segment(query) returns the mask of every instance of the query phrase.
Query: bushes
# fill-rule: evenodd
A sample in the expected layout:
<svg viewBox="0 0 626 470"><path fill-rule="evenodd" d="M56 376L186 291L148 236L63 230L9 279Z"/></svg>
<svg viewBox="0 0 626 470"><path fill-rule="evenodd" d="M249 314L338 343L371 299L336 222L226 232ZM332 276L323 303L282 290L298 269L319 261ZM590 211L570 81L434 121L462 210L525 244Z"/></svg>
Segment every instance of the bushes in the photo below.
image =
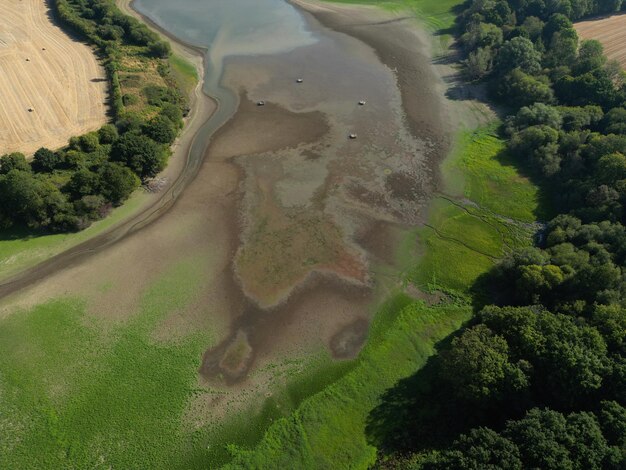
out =
<svg viewBox="0 0 626 470"><path fill-rule="evenodd" d="M164 167L166 154L163 148L153 140L144 135L127 132L120 137L115 143L112 148L111 155L112 160L119 162L130 168L139 176L143 178L155 176Z"/></svg>

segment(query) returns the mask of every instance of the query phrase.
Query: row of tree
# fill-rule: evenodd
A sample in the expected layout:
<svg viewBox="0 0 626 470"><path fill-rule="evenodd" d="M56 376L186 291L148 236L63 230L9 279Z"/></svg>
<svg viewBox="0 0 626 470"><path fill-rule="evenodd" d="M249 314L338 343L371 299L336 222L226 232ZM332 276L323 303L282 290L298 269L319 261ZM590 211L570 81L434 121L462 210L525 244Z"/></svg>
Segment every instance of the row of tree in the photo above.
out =
<svg viewBox="0 0 626 470"><path fill-rule="evenodd" d="M501 128L509 150L523 168L529 170L543 187L549 187L557 214L538 238L539 246L511 253L476 285L478 311L471 323L414 377L388 392L380 407L371 414L368 428L371 437L387 456L379 462L382 467L426 469L626 469L626 229L626 78L617 64L608 62L598 41L580 41L570 21L592 14L610 13L626 7L621 0L565 0L550 2L527 0L476 0L466 3L457 21L468 77L485 81L495 98L512 111Z"/></svg>
<svg viewBox="0 0 626 470"><path fill-rule="evenodd" d="M169 45L137 20L122 13L111 0L54 0L53 5L60 20L95 46L102 56L111 81L114 106L115 124L107 124L97 131L70 139L68 147L55 151L41 147L30 162L19 152L0 157L0 228L16 227L57 232L81 230L107 214L112 207L122 204L144 179L154 176L164 168L170 152L169 148L177 136L182 125L184 100L173 79L165 79L167 86L144 86L145 99L151 107L151 116L147 121L144 115L126 110L122 102L118 76L119 62L123 54L133 54L166 64L165 59L169 54ZM169 68L161 65L160 69L167 75Z"/></svg>

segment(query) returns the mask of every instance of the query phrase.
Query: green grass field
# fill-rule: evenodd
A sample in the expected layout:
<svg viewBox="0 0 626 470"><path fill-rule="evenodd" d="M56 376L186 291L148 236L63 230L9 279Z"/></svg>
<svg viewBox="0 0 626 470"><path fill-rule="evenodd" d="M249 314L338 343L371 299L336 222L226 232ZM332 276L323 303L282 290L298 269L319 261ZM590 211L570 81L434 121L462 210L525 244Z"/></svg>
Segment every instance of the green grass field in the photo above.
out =
<svg viewBox="0 0 626 470"><path fill-rule="evenodd" d="M168 314L187 305L202 279L197 262L180 262L146 291L138 313L125 323L117 325L104 324L86 313L84 302L74 299L61 299L35 307L31 310L14 312L0 323L0 468L142 468L146 462L161 463L164 468L174 468L180 461L180 454L186 435L180 419L197 379L196 373L202 349L213 341L211 332L200 332L174 343L155 341L151 335L158 322Z"/></svg>
<svg viewBox="0 0 626 470"><path fill-rule="evenodd" d="M445 34L449 40L450 33L449 29L453 27L455 19L454 8L462 3L460 0L324 0L333 3L343 3L369 5L374 5L391 11L406 10L414 12L418 18L425 22L431 30L436 31L440 34Z"/></svg>
<svg viewBox="0 0 626 470"><path fill-rule="evenodd" d="M495 124L484 128L461 131L457 137L455 149L442 166L444 193L433 200L430 209L428 225L418 232L423 248L423 255L419 261L407 274L407 279L424 290L443 289L466 293L477 278L491 267L497 259L513 249L529 245L536 227L532 223L539 218L544 217L547 211L541 204L539 188L515 169L506 153L503 141L495 135Z"/></svg>
<svg viewBox="0 0 626 470"><path fill-rule="evenodd" d="M115 209L105 218L92 224L89 228L77 233L49 234L35 235L31 231L17 230L5 230L0 233L0 280L5 279L27 268L45 260L97 235L102 233L119 223L140 209L147 200L147 193L138 190L123 206Z"/></svg>

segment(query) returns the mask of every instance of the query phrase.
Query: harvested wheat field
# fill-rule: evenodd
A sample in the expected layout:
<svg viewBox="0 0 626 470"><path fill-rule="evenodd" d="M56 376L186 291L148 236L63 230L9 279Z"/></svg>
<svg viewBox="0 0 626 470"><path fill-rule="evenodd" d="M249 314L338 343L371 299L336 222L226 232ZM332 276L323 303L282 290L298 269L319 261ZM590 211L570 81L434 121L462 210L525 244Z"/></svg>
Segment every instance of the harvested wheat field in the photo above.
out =
<svg viewBox="0 0 626 470"><path fill-rule="evenodd" d="M98 62L91 48L71 38L52 22L47 2L40 0L0 0L0 103L0 154L15 151L31 154L40 147L58 148L64 145L70 137L97 129L106 121L107 82L104 70Z"/></svg>
<svg viewBox="0 0 626 470"><path fill-rule="evenodd" d="M622 66L626 68L626 14L622 13L616 15L588 20L575 24L575 27L580 37L586 39L595 39L599 41L603 44L606 56L611 60L617 60Z"/></svg>

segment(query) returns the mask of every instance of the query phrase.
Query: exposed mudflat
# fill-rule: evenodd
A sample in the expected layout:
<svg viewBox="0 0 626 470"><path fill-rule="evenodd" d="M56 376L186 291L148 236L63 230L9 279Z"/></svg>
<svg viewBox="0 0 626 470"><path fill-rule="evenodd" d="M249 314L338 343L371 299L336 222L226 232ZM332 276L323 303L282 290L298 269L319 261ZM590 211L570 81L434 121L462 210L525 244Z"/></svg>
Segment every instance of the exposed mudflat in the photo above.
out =
<svg viewBox="0 0 626 470"><path fill-rule="evenodd" d="M224 60L221 83L240 99L235 115L212 138L196 175L160 214L143 227L26 287L10 304L29 305L67 293L87 297L92 314L120 322L136 310L142 295L153 280L181 260L191 260L200 265L201 286L192 303L161 324L157 335L160 340L209 327L218 337L218 344L205 351L200 369L200 384L229 388L234 395L252 382L265 380L263 374L252 374L277 358L303 356L326 348L336 359L354 358L365 341L370 317L384 291L376 266L385 265L385 275L395 271L395 247L402 231L420 224L425 206L435 185L435 169L448 148L451 130L444 125L446 111L441 83L432 70L427 45L417 32L417 23L369 8L356 7L316 10L318 3L306 2L306 34L316 39L290 51L266 55L230 55ZM215 413L225 400L211 399L193 406Z"/></svg>

